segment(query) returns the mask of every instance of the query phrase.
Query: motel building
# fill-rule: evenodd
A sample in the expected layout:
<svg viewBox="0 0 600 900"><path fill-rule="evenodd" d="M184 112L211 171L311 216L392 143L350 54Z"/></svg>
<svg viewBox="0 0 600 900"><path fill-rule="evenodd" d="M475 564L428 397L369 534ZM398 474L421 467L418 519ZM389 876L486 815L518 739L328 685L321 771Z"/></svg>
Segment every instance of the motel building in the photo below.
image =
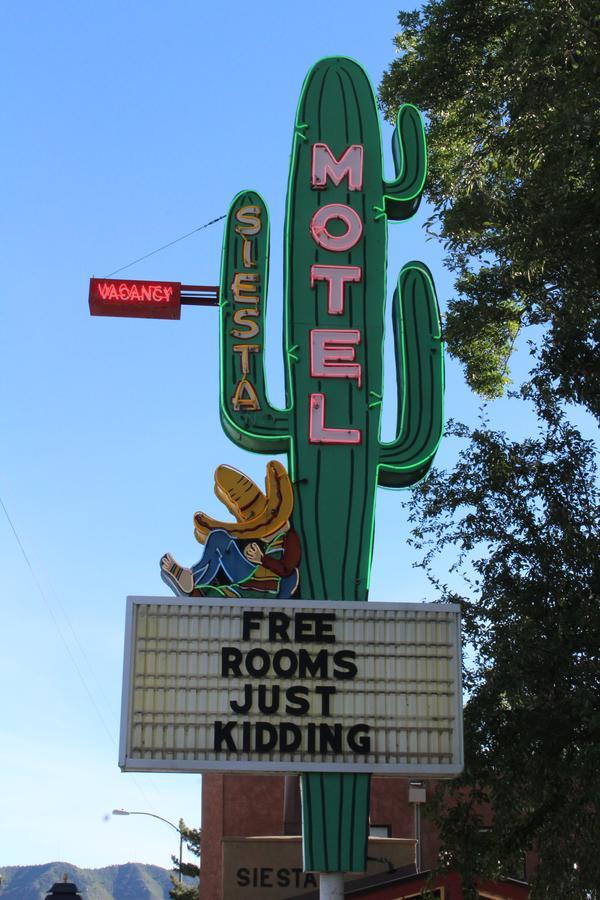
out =
<svg viewBox="0 0 600 900"><path fill-rule="evenodd" d="M205 773L203 777L202 800L201 897L205 900L316 900L319 896L318 875L302 871L299 780L295 777ZM435 788L435 781L411 782L405 778L373 776L371 780L369 859L367 872L346 874L345 897L379 900L419 900L423 896L444 900L462 900L461 880L456 872L434 875L438 863L440 844L436 830L423 811ZM480 900L524 900L529 896L526 880L534 859L528 854L514 878L495 882L483 881L478 886Z"/></svg>

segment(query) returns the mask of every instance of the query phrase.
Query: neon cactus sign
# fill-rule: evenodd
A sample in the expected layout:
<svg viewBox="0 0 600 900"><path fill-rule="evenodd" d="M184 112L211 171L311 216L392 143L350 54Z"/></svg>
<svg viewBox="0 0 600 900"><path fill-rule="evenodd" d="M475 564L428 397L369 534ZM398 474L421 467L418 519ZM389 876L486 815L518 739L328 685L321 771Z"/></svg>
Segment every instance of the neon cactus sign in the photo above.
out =
<svg viewBox="0 0 600 900"><path fill-rule="evenodd" d="M262 453L287 453L294 493L292 522L302 545L299 594L302 599L367 600L374 530L374 510L376 487L403 488L417 483L430 468L443 431L443 352L438 308L431 274L421 262L407 262L400 272L392 310L395 345L398 417L395 439L387 443L379 440L384 375L382 355L386 285L387 220L408 220L418 208L426 176L426 142L419 112L409 104L400 107L392 144L396 178L389 182L383 178L381 142L377 106L370 83L361 66L345 57L323 59L311 69L304 83L296 116L286 205L283 346L286 364L286 409L273 408L267 397L264 366L264 335L269 261L269 219L264 199L252 190L235 196L227 219L222 257L220 406L223 429L238 446ZM364 869L368 826L368 775L303 775L303 823L305 868L320 871L347 871Z"/></svg>
<svg viewBox="0 0 600 900"><path fill-rule="evenodd" d="M431 275L422 263L410 262L402 269L393 303L399 421L394 441L380 442L383 369L382 352L385 302L387 219L409 219L418 207L426 175L425 137L418 110L407 104L400 111L393 141L397 178L391 182L383 180L381 144L377 110L369 79L355 62L335 57L316 64L305 81L297 113L288 188L285 237L284 351L286 360L286 409L273 408L267 398L263 358L269 251L268 211L261 195L250 191L240 193L233 201L226 224L221 276L221 419L227 435L240 446L262 453L288 453L295 498L293 521L303 547L299 592L302 599L366 600L373 539L373 518L376 486L406 488L422 478L431 465L442 433L443 365L439 314Z"/></svg>

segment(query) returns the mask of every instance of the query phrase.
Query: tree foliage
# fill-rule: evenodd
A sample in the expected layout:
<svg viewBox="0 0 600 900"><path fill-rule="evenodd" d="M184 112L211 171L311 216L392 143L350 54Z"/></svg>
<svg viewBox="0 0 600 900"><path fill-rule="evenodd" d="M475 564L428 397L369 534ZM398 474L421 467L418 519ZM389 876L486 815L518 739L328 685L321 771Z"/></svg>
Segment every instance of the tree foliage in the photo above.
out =
<svg viewBox="0 0 600 900"><path fill-rule="evenodd" d="M464 442L457 465L450 473L435 471L415 492L412 503L413 541L424 554L423 563L444 599L461 603L466 644L465 680L469 698L465 708L465 774L438 797L443 839L451 861L465 875L500 875L523 850L536 850L541 858L531 897L583 899L600 884L600 857L597 851L600 790L600 541L597 528L600 512L593 447L558 411L545 409L538 436L517 442L483 424L474 430L453 424L449 432ZM490 802L495 820L490 834L481 833L477 804ZM436 567L450 549L453 561L450 580L436 579ZM451 586L458 579L464 590Z"/></svg>
<svg viewBox="0 0 600 900"><path fill-rule="evenodd" d="M530 379L513 402L533 403L538 432L516 441L482 421L476 429L456 424L449 430L462 446L457 464L448 472L433 471L411 499L412 539L441 598L462 603L465 646L465 773L439 793L435 810L449 861L472 887L474 876L506 875L522 850L534 850L540 858L530 896L546 900L599 897L598 810L600 798L600 554L598 490L593 448L564 415L565 402L582 404L600 417L598 251L600 227L598 133L600 118L600 12L596 0L427 0L419 11L399 14L398 56L384 77L379 93L388 117L393 118L401 102L413 102L426 114L430 167L426 190L434 210L427 227L443 241L457 289L448 306L444 335L450 352L464 363L468 384L488 400L502 395L509 379L507 365L518 334L527 326L537 326ZM492 806L494 820L491 832L481 830L481 803Z"/></svg>
<svg viewBox="0 0 600 900"><path fill-rule="evenodd" d="M198 900L199 894L199 885L179 881L171 875L173 886L168 894L174 900ZM199 859L201 850L201 830L192 828L186 825L184 821L179 819L179 828L188 850ZM200 867L194 863L184 862L180 866L178 857L172 856L175 871L187 879L199 879L200 873Z"/></svg>
<svg viewBox="0 0 600 900"><path fill-rule="evenodd" d="M388 118L393 118L401 102L414 102L426 115L430 162L426 193L435 210L428 227L446 244L449 265L456 273L456 294L448 309L444 335L450 352L463 362L469 385L487 399L501 395L507 381L507 361L520 328L529 325L545 325L536 356L536 369L564 399L585 404L596 416L600 415L600 393L596 362L600 343L599 263L600 207L600 169L597 150L600 119L600 18L597 0L428 0L420 11L398 15L401 29L395 40L399 55L385 74L379 93Z"/></svg>

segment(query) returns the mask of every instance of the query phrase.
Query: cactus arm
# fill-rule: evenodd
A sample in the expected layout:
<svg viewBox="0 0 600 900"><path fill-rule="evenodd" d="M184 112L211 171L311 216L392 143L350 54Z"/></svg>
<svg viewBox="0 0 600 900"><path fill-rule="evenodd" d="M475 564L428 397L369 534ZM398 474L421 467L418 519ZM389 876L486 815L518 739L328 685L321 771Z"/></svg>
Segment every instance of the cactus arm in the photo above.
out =
<svg viewBox="0 0 600 900"><path fill-rule="evenodd" d="M424 187L427 171L426 139L422 120L419 111L412 104L403 104L399 109L392 142L392 151L396 176L394 181L384 183L384 210L390 220L407 220L417 211Z"/></svg>
<svg viewBox="0 0 600 900"><path fill-rule="evenodd" d="M402 268L393 302L393 318L398 389L398 426L395 441L380 444L378 483L384 487L401 488L415 484L426 474L431 465L443 432L443 398L444 382L443 349L438 305L431 275L426 266L419 262L410 262Z"/></svg>
<svg viewBox="0 0 600 900"><path fill-rule="evenodd" d="M223 430L232 441L243 448L265 453L285 453L289 448L289 416L287 410L279 410L271 405L267 395L264 362L264 346L269 254L269 216L265 202L257 192L246 191L238 194L231 204L225 227L221 269L220 338L220 413ZM250 210L259 209L258 215ZM245 378L246 384L239 385Z"/></svg>

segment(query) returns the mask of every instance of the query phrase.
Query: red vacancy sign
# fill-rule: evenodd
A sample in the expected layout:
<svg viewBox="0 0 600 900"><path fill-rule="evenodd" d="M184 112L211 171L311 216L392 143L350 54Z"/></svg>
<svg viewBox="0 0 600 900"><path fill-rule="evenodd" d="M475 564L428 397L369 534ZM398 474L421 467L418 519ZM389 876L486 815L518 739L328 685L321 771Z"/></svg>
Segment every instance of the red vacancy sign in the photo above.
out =
<svg viewBox="0 0 600 900"><path fill-rule="evenodd" d="M91 315L172 319L180 319L181 309L181 284L177 282L166 282L133 280L90 278L89 303Z"/></svg>

